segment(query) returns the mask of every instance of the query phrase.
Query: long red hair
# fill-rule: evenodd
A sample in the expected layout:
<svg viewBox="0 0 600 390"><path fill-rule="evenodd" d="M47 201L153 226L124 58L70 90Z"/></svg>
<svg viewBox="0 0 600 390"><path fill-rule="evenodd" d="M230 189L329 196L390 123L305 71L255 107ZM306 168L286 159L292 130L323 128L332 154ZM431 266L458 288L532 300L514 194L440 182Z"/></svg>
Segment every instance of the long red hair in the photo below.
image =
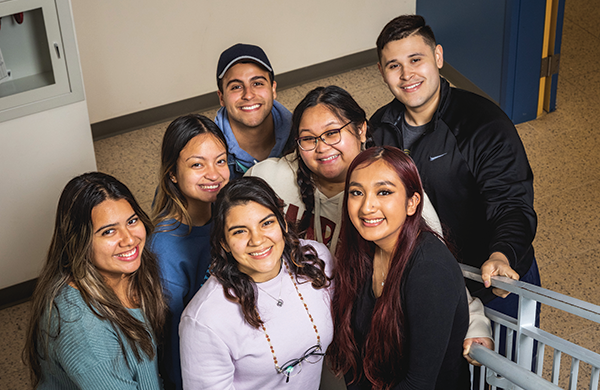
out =
<svg viewBox="0 0 600 390"><path fill-rule="evenodd" d="M334 339L328 350L334 372L342 374L350 371L354 373L353 381L358 380L362 371L375 389L389 389L398 382L404 369L401 365L403 352L404 330L404 317L401 294L404 272L422 231L431 231L422 217L422 200L418 205L415 213L406 219L400 231L392 256L390 268L382 294L377 300L372 317L371 326L364 347L360 347L355 339L352 324L353 308L361 289L372 275L373 269L373 259L376 248L375 244L362 238L350 220L347 207L348 193L348 185L353 172L358 167L367 166L378 160L383 160L391 169L395 171L406 189L406 195L408 199L417 192L423 200L423 192L421 180L414 162L399 149L385 146L371 148L359 154L350 165L346 178L346 188L344 196L341 241L337 251L335 273L335 289L332 304L332 314L334 322Z"/></svg>

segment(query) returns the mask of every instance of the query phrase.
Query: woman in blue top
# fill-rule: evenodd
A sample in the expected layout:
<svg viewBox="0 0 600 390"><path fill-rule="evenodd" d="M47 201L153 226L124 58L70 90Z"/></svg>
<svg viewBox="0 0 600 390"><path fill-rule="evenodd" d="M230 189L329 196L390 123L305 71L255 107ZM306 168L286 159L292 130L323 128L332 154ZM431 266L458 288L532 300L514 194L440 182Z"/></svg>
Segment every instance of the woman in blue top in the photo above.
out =
<svg viewBox="0 0 600 390"><path fill-rule="evenodd" d="M229 182L229 171L227 163L227 147L225 139L219 128L209 119L201 115L193 114L178 118L169 125L164 135L161 153L161 164L158 189L153 209L153 220L157 227L151 243L151 249L158 257L169 308L165 332L164 350L160 358L160 367L167 389L182 389L181 377L178 328L181 315L185 307L208 277L208 267L210 263L210 235L212 212L212 204L221 188Z"/></svg>
<svg viewBox="0 0 600 390"><path fill-rule="evenodd" d="M146 238L152 231L153 226L126 186L113 177L93 171L74 178L66 186L59 200L54 232L46 262L40 276L33 296L32 313L23 357L30 365L33 388L44 389L163 389L158 372L155 341L163 328L166 306L161 287L158 267L155 258L145 246Z"/></svg>

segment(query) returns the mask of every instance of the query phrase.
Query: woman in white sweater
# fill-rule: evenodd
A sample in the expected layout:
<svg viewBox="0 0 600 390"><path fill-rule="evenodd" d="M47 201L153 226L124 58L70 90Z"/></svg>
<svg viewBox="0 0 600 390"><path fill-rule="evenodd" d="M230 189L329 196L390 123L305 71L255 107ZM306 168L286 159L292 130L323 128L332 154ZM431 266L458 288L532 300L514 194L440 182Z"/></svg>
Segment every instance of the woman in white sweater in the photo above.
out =
<svg viewBox="0 0 600 390"><path fill-rule="evenodd" d="M211 267L212 275L187 306L181 318L180 329L183 387L193 389L271 389L280 388L306 390L319 388L324 353L332 339L333 329L330 308L330 279L332 261L330 253L322 243L301 240L288 228L281 210L281 201L267 184L259 178L244 177L230 183L220 191L215 205L211 243L213 261Z"/></svg>

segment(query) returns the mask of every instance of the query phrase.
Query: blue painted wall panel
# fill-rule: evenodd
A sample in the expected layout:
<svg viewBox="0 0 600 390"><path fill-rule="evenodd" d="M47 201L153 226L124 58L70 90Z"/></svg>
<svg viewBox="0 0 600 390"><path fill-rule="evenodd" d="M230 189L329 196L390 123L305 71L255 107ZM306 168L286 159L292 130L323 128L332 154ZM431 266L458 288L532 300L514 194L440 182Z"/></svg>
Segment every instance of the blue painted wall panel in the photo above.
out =
<svg viewBox="0 0 600 390"><path fill-rule="evenodd" d="M506 2L503 43L503 52L500 99L499 104L511 119L512 117L515 89L515 79L517 58L518 38L518 24L511 21L518 21L520 16L520 0L513 1L509 0Z"/></svg>
<svg viewBox="0 0 600 390"><path fill-rule="evenodd" d="M537 112L539 93L541 64L545 18L546 0L522 0L520 6L520 16L518 22L517 62L515 66L516 70L514 79L515 91L513 95L513 110L509 115L514 123L520 123L537 118Z"/></svg>
<svg viewBox="0 0 600 390"><path fill-rule="evenodd" d="M564 19L564 14L565 0L559 0L558 7L556 32L555 45L553 54L561 54L562 35ZM558 73L552 76L551 94L550 92L549 112L556 111L556 99L558 79Z"/></svg>
<svg viewBox="0 0 600 390"><path fill-rule="evenodd" d="M443 46L445 60L497 102L501 102L502 78L502 69L504 50L504 40L506 1L458 0L417 0L417 14L424 16L427 22L433 28L437 41Z"/></svg>
<svg viewBox="0 0 600 390"><path fill-rule="evenodd" d="M435 33L438 41L444 48L444 57L449 64L496 101L516 124L536 118L539 91L540 71L545 14L545 0L417 0L417 13L423 15Z"/></svg>

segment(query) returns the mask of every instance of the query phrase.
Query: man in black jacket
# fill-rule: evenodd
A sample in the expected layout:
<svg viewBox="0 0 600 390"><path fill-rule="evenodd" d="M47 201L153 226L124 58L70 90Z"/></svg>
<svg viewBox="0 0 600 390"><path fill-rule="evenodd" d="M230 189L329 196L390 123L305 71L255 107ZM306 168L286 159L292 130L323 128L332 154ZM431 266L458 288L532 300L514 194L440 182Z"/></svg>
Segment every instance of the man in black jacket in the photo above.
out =
<svg viewBox="0 0 600 390"><path fill-rule="evenodd" d="M450 87L447 81L439 77L439 70L443 64L443 49L436 42L432 31L421 16L405 15L394 19L386 25L377 40L380 73L396 99L377 111L371 119L374 143L399 147L411 156L419 169L425 189L447 231L447 237L456 247L458 260L467 264L481 268L485 287L489 287L490 276L501 275L539 285L540 281L532 245L536 230L537 218L533 208L533 175L522 143L513 124L500 108L488 100L472 93ZM478 296L489 306L516 317L518 300L513 296L499 300L487 289L475 282L467 284L474 296ZM505 291L493 290L496 295L507 296Z"/></svg>

